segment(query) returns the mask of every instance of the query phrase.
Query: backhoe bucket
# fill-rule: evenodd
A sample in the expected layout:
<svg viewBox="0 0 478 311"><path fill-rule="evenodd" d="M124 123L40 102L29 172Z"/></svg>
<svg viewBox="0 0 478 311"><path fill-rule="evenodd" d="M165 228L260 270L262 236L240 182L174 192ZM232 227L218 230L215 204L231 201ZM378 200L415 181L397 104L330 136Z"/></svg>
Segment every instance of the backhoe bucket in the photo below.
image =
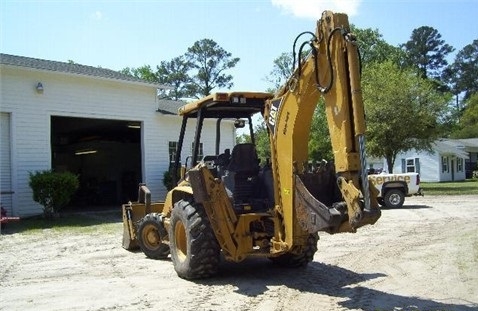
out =
<svg viewBox="0 0 478 311"><path fill-rule="evenodd" d="M368 209L364 208L364 203L359 203L362 207L358 216L351 221L349 217L347 204L344 200L337 184L337 179L332 165L327 165L317 172L311 173L307 173L295 175L295 203L296 215L299 223L303 229L311 233L322 231L330 233L347 232L355 232L357 228L369 224L373 224L380 218L381 212L377 207ZM371 193L371 197L375 199L376 193ZM373 200L373 206L377 206L376 200Z"/></svg>

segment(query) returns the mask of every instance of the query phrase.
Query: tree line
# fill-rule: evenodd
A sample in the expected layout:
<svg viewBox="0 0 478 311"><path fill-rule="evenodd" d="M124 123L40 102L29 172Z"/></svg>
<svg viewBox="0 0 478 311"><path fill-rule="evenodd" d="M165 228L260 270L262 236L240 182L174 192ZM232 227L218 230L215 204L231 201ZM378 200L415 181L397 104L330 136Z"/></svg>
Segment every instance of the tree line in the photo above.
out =
<svg viewBox="0 0 478 311"><path fill-rule="evenodd" d="M165 98L176 100L198 99L205 96L209 95L213 89L230 89L233 85L233 76L227 73L228 69L234 68L240 59L225 50L212 39L203 39L195 42L183 55L175 57L168 61L161 61L154 70L149 64L138 68L124 68L121 72L125 74L131 75L148 81L171 86L173 90L164 95Z"/></svg>
<svg viewBox="0 0 478 311"><path fill-rule="evenodd" d="M413 30L408 41L397 46L393 46L386 42L377 29L361 29L352 25L351 30L356 36L361 55L362 89L367 121L367 153L372 156L386 158L390 171L398 153L413 149L422 150L431 150L433 141L439 138L463 138L478 137L478 38L456 53L453 63L447 60L455 49L443 40L438 30L428 26L423 26ZM231 55L211 39L203 39L196 42L182 55L167 61L161 61L154 70L149 64L138 68L125 68L121 72L153 82L170 85L173 89L164 97L175 100L200 98L208 95L215 89L230 89L233 85L233 76L228 74L228 70L234 68L240 59ZM314 115L309 143L310 161L333 160L324 107L323 103L318 105ZM274 92L288 80L292 74L293 62L293 52L282 52L272 63L272 69L266 77L271 86L267 91ZM255 125L259 155L266 159L269 155L267 130L263 124ZM248 141L247 134L239 138L239 141Z"/></svg>

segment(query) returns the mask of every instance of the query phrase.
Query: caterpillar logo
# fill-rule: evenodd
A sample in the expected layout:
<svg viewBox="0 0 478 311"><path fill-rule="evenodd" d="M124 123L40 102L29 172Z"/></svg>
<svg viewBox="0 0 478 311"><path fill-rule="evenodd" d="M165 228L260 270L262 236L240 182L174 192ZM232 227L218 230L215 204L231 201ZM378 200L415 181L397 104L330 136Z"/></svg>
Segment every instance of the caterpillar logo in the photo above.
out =
<svg viewBox="0 0 478 311"><path fill-rule="evenodd" d="M373 185L381 185L387 182L399 181L403 181L407 183L408 185L411 181L411 177L407 175L386 175L382 176L378 175L373 175L375 176L369 176L369 181L371 181Z"/></svg>
<svg viewBox="0 0 478 311"><path fill-rule="evenodd" d="M269 118L268 123L269 127L274 134L275 134L277 120L278 118L280 106L281 106L283 97L280 98L272 101L272 105L271 105Z"/></svg>

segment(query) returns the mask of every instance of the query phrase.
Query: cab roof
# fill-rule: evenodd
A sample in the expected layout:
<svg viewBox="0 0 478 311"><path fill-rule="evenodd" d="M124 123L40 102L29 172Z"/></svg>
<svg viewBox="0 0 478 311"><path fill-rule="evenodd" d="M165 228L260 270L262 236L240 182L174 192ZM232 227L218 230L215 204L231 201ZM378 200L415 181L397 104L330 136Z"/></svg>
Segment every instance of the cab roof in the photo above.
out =
<svg viewBox="0 0 478 311"><path fill-rule="evenodd" d="M273 98L273 94L264 92L216 92L199 100L186 104L178 109L178 114L181 116L185 116L193 118L197 118L199 110L203 109L201 113L202 117L209 118L247 118L258 112L263 112L265 101L269 99Z"/></svg>

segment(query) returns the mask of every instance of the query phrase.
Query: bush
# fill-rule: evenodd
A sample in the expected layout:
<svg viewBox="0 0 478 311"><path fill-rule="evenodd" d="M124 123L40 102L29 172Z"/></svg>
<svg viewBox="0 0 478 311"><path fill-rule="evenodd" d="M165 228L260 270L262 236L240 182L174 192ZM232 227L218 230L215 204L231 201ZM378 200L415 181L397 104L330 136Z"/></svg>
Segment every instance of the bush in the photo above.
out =
<svg viewBox="0 0 478 311"><path fill-rule="evenodd" d="M169 192L173 187L172 182L172 175L170 171L165 171L163 174L163 184Z"/></svg>
<svg viewBox="0 0 478 311"><path fill-rule="evenodd" d="M51 218L58 213L61 208L68 204L72 196L79 187L78 177L70 172L63 172L61 173L50 170L45 170L43 171L37 171L34 173L30 173L30 180L29 185L33 191L33 200L39 203L43 206L44 216L47 218Z"/></svg>
<svg viewBox="0 0 478 311"><path fill-rule="evenodd" d="M175 165L171 164L169 170L164 172L163 175L163 184L166 188L168 191L172 189L177 185L173 184L173 174L174 166ZM176 180L177 182L180 178L180 170L179 168L176 176Z"/></svg>

